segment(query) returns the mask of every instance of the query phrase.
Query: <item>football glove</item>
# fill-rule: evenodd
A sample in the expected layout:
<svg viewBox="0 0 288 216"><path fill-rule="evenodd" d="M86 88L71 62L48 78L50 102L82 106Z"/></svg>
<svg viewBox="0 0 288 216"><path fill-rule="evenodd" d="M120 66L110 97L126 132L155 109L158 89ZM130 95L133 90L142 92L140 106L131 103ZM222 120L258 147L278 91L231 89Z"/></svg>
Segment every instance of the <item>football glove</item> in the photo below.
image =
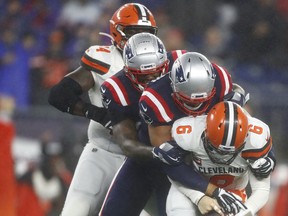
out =
<svg viewBox="0 0 288 216"><path fill-rule="evenodd" d="M274 169L276 164L270 157L264 157L266 158L261 158L252 163L248 163L250 164L249 166L251 171L257 179L258 178L267 178Z"/></svg>
<svg viewBox="0 0 288 216"><path fill-rule="evenodd" d="M184 162L185 157L188 153L188 152L182 149L177 145L175 141L169 141L162 144L158 147L154 147L152 150L153 157L156 159L169 165L179 165Z"/></svg>
<svg viewBox="0 0 288 216"><path fill-rule="evenodd" d="M233 193L225 191L224 189L218 188L214 191L213 195L214 199L215 197L218 203L221 207L223 212L226 214L230 214L235 215L241 211L241 210L245 210L248 208L242 203L243 202L234 196Z"/></svg>

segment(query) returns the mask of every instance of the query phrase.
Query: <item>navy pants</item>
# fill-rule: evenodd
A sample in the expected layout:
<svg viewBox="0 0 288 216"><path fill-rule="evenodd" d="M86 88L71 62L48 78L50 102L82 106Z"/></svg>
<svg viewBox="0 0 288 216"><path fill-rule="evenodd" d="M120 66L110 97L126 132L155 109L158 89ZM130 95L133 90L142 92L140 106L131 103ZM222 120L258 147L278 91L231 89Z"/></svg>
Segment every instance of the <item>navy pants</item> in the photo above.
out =
<svg viewBox="0 0 288 216"><path fill-rule="evenodd" d="M117 175L103 205L101 216L139 216L139 215L154 191L156 195L156 197L159 216L166 216L166 200L170 186L170 182L161 168L161 164L156 161L138 161L128 158L123 165Z"/></svg>

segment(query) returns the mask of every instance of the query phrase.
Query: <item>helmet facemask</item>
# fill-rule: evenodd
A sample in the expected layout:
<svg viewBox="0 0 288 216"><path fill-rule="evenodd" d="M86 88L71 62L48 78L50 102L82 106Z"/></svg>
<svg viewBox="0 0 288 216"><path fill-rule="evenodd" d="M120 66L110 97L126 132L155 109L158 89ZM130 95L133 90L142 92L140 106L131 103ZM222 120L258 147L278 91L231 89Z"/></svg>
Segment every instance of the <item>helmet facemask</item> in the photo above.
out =
<svg viewBox="0 0 288 216"><path fill-rule="evenodd" d="M116 26L116 30L118 31L121 36L121 39L118 45L117 44L118 48L122 50L127 40L134 35L138 33L146 32L149 33L156 35L158 30L156 27L148 26L128 26L124 26L119 24L119 25Z"/></svg>
<svg viewBox="0 0 288 216"><path fill-rule="evenodd" d="M201 136L204 146L205 150L210 159L213 163L228 165L232 163L240 152L241 152L244 147L245 143L244 143L237 149L233 146L228 147L221 145L217 148L207 139L207 136L203 135Z"/></svg>
<svg viewBox="0 0 288 216"><path fill-rule="evenodd" d="M175 91L172 95L173 98L175 102L178 106L185 114L195 116L203 114L208 108L216 92L215 88L213 88L210 94L207 97L207 94L199 95L198 97L196 96L192 98L190 97L188 97L180 92Z"/></svg>
<svg viewBox="0 0 288 216"><path fill-rule="evenodd" d="M169 64L169 62L167 59L163 64L157 67L156 67L155 63L149 66L153 66L148 69L145 68L145 65L141 65L141 69L138 69L130 68L126 66L124 66L124 69L128 77L135 85L140 91L143 91L147 86L150 81L155 79L161 76L167 72Z"/></svg>

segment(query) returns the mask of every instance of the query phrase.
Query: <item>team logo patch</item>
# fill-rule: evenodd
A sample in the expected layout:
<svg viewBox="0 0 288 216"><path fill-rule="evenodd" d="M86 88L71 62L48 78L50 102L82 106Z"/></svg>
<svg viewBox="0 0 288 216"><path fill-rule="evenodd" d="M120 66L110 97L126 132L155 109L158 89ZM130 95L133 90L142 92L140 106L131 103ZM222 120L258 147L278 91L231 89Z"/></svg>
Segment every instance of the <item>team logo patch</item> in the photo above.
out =
<svg viewBox="0 0 288 216"><path fill-rule="evenodd" d="M157 41L158 47L158 52L162 54L164 53L164 49L163 44L160 43L158 39Z"/></svg>
<svg viewBox="0 0 288 216"><path fill-rule="evenodd" d="M133 53L130 45L127 45L125 49L125 55L127 59L130 59L135 56L134 55Z"/></svg>
<svg viewBox="0 0 288 216"><path fill-rule="evenodd" d="M187 82L186 81L186 76L185 78L183 69L180 64L179 65L176 69L176 73L175 74L176 78L176 82L179 83Z"/></svg>
<svg viewBox="0 0 288 216"><path fill-rule="evenodd" d="M152 119L145 113L141 110L140 109L140 114L144 120L146 124L151 125L153 123L153 119Z"/></svg>

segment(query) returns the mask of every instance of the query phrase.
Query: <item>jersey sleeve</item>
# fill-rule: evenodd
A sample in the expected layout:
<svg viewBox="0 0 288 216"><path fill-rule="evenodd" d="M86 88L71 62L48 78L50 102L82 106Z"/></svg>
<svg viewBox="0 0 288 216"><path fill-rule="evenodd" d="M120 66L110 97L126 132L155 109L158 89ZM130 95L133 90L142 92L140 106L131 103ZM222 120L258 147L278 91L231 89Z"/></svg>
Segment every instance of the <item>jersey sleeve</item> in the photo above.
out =
<svg viewBox="0 0 288 216"><path fill-rule="evenodd" d="M272 148L272 138L270 134L270 130L268 126L263 122L255 118L249 117L249 126L248 138L247 136L245 147L242 152L241 155L244 159L246 159L254 161L258 159L266 156Z"/></svg>
<svg viewBox="0 0 288 216"><path fill-rule="evenodd" d="M193 116L184 117L179 119L174 122L172 127L171 132L173 138L176 142L178 146L187 151L194 152L192 151L197 151L198 148L200 144L201 135L202 133L205 129L205 123L206 115L201 115L203 116L191 117Z"/></svg>
<svg viewBox="0 0 288 216"><path fill-rule="evenodd" d="M107 109L112 120L112 125L114 125L123 120L127 118L132 111L130 105L129 107L130 102L126 91L122 83L118 80L116 76L111 76L113 77L108 78L101 86L100 88L102 96L102 102L105 108Z"/></svg>
<svg viewBox="0 0 288 216"><path fill-rule="evenodd" d="M220 102L224 100L224 96L227 95L232 92L233 85L232 83L232 79L230 73L224 68L214 63L212 63L212 65L214 69L216 74L215 85L214 85L216 88L216 94Z"/></svg>
<svg viewBox="0 0 288 216"><path fill-rule="evenodd" d="M168 71L171 71L173 64L177 58L178 58L184 54L187 53L187 50L175 50L167 52L167 57L169 61L169 67Z"/></svg>
<svg viewBox="0 0 288 216"><path fill-rule="evenodd" d="M147 124L156 126L163 125L172 125L172 120L174 117L174 115L172 111L166 102L158 92L151 88L147 88L142 94L139 101L139 108L141 117Z"/></svg>
<svg viewBox="0 0 288 216"><path fill-rule="evenodd" d="M107 74L110 68L111 64L108 60L112 57L110 55L111 51L109 46L99 46L95 45L88 48L82 56L80 64L85 68L90 71L93 71L101 75Z"/></svg>

